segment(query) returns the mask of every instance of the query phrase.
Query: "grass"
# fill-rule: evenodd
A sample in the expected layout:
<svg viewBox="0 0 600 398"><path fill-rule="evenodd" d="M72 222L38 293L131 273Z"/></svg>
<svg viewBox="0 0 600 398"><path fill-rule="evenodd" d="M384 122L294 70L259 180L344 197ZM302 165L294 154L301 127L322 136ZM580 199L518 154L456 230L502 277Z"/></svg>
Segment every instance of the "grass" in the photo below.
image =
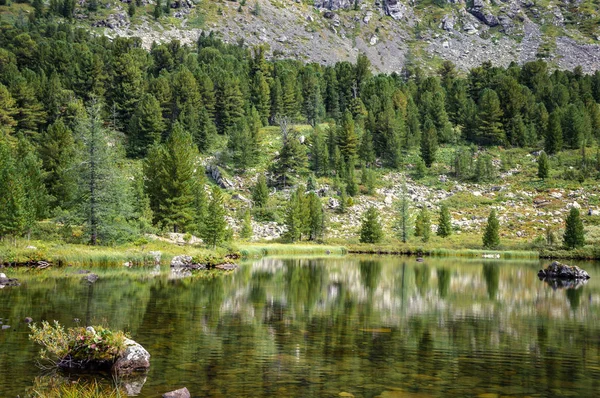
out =
<svg viewBox="0 0 600 398"><path fill-rule="evenodd" d="M168 261L174 256L184 254L200 259L208 259L214 261L236 251L231 248L219 248L215 251L207 248L187 245L182 246L158 240L139 245L125 245L112 247L37 241L22 240L17 240L16 244L6 241L0 243L0 263L8 264L33 262L43 260L58 265L102 267L121 266L126 262L136 265L153 264L155 259L150 252L157 251L162 252L162 261Z"/></svg>
<svg viewBox="0 0 600 398"><path fill-rule="evenodd" d="M536 259L540 256L537 251L519 250L494 250L472 249L453 249L429 246L424 246L405 244L383 244L379 245L363 244L354 244L348 246L348 253L367 254L382 254L405 255L434 256L447 257L447 256L462 257L481 257L485 254L499 254L501 258L508 259Z"/></svg>
<svg viewBox="0 0 600 398"><path fill-rule="evenodd" d="M348 253L345 247L340 246L308 244L279 244L275 243L265 244L256 244L248 243L248 244L239 244L239 250L242 256L248 258L248 257L252 258L276 255L324 255L326 254L341 255Z"/></svg>
<svg viewBox="0 0 600 398"><path fill-rule="evenodd" d="M29 396L33 398L118 398L128 396L122 388L111 385L100 383L94 379L90 381L84 380L73 381L55 376L36 377L34 385L31 389Z"/></svg>

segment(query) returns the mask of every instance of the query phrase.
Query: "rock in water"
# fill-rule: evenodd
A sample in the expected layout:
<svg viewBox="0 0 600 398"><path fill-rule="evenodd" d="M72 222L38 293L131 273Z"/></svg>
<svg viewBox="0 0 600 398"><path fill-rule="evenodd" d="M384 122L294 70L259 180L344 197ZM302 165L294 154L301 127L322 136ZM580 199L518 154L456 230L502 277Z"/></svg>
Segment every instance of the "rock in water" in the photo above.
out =
<svg viewBox="0 0 600 398"><path fill-rule="evenodd" d="M166 393L161 396L164 398L190 398L191 396L187 388L183 386L183 388L169 392Z"/></svg>
<svg viewBox="0 0 600 398"><path fill-rule="evenodd" d="M133 340L125 338L125 344L126 348L124 352L113 365L112 368L113 373L121 376L124 375L128 375L133 373L146 371L150 366L150 355L147 350L138 343Z"/></svg>
<svg viewBox="0 0 600 398"><path fill-rule="evenodd" d="M541 279L581 279L585 280L590 279L589 274L585 271L576 266L571 266L561 263L557 261L553 261L545 270L540 270L538 273L538 277Z"/></svg>

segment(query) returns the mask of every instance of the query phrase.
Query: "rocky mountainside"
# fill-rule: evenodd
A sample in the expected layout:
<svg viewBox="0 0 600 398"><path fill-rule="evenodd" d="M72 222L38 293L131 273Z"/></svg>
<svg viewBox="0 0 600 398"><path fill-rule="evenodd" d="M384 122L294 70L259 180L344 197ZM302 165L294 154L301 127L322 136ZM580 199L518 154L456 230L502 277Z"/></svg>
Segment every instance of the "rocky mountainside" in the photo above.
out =
<svg viewBox="0 0 600 398"><path fill-rule="evenodd" d="M198 1L172 2L170 16L155 20L151 15L155 0L144 3L145 12L139 12L131 19L127 12L127 0L122 3L105 3L105 10L109 15L102 19L95 15L79 14L80 21L89 21L108 36L139 36L145 45L178 39L184 43L192 43L202 31L216 31L228 42L243 41L250 45L267 45L272 55L330 64L339 61L354 61L360 52L365 52L378 72L400 72L406 62L432 70L443 60L450 60L463 70L491 61L495 65L507 66L512 62L522 63L540 58L561 69L573 69L580 64L586 73L600 69L600 2L596 0L467 0L278 0ZM85 0L81 0L80 5L85 8Z"/></svg>

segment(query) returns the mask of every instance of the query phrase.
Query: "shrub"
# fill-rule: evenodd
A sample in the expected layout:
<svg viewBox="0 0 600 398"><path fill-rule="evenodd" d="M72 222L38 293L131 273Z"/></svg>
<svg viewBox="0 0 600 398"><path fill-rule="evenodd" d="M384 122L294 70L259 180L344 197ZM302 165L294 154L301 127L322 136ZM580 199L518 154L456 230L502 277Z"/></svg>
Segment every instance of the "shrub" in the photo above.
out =
<svg viewBox="0 0 600 398"><path fill-rule="evenodd" d="M29 326L31 331L30 339L44 347L40 352L40 357L51 362L58 367L69 368L83 368L89 365L112 365L125 349L125 341L126 335L120 331L112 331L101 326L89 327L76 327L65 329L56 320L52 326L47 321L43 321L40 328L35 323Z"/></svg>

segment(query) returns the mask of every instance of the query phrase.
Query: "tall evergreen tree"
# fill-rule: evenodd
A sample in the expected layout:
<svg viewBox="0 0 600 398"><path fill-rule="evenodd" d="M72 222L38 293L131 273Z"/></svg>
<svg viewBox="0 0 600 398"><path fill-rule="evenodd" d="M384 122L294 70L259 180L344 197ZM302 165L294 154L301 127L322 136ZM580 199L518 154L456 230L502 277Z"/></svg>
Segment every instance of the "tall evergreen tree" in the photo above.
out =
<svg viewBox="0 0 600 398"><path fill-rule="evenodd" d="M572 207L567 218L565 222L565 231L563 237L564 246L568 249L573 249L583 247L585 243L585 234L579 211L576 207Z"/></svg>
<svg viewBox="0 0 600 398"><path fill-rule="evenodd" d="M403 243L407 242L412 232L412 218L409 205L409 200L408 198L406 185L404 182L401 192L400 197L395 206L396 210L395 224L394 226L398 237Z"/></svg>
<svg viewBox="0 0 600 398"><path fill-rule="evenodd" d="M308 194L307 201L307 205L309 210L308 227L308 240L315 241L323 239L325 232L325 213L323 207L319 198L317 194L313 192Z"/></svg>
<svg viewBox="0 0 600 398"><path fill-rule="evenodd" d="M263 174L259 174L257 182L252 191L252 198L255 207L262 208L266 206L268 200L269 194L265 176Z"/></svg>
<svg viewBox="0 0 600 398"><path fill-rule="evenodd" d="M484 234L482 239L483 241L483 247L486 249L495 249L499 246L500 242L499 233L499 222L496 213L495 209L492 209L488 217L486 226Z"/></svg>
<svg viewBox="0 0 600 398"><path fill-rule="evenodd" d="M253 233L251 221L251 217L250 210L246 208L243 214L242 225L242 226L240 230L240 238L244 240L250 240L252 237Z"/></svg>
<svg viewBox="0 0 600 398"><path fill-rule="evenodd" d="M340 128L339 127L337 136L339 148L347 163L354 160L356 156L358 148L358 137L355 130L355 124L350 112L346 111L343 116Z"/></svg>
<svg viewBox="0 0 600 398"><path fill-rule="evenodd" d="M26 193L18 175L18 171L16 167L16 162L9 144L5 137L0 136L0 190L2 193L0 196L0 209L0 239L9 236L14 236L22 234L25 229L27 220L26 197Z"/></svg>

